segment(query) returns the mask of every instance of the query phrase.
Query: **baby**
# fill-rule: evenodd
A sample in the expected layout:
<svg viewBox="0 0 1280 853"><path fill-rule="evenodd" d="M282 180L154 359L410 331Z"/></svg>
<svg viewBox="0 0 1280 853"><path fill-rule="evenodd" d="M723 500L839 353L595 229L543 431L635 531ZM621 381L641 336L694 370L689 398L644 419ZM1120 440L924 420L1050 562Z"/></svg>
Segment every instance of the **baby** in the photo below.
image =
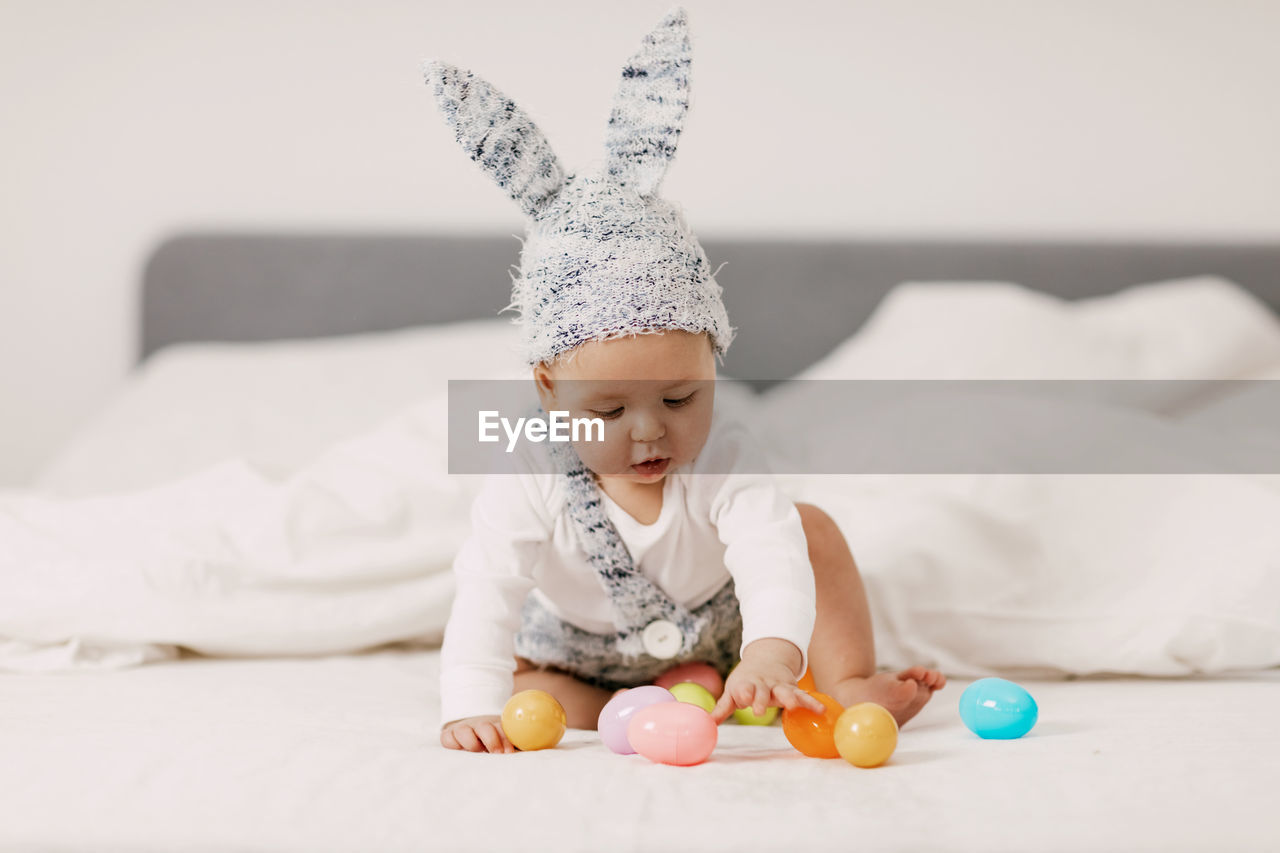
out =
<svg viewBox="0 0 1280 853"><path fill-rule="evenodd" d="M657 194L687 113L689 50L686 15L678 8L663 19L625 66L608 125L605 167L593 176L566 175L541 132L516 105L478 77L440 62L427 63L427 78L460 143L524 210L531 221L511 306L519 310L525 353L542 409L604 421L603 440L521 445L516 474L490 475L472 511L473 530L454 563L459 586L442 645L442 746L478 752L514 752L500 725L500 710L515 690L545 689L564 705L570 727L594 729L600 710L617 690L651 682L675 665L704 660L728 678L711 714L718 724L739 707L763 714L768 707L823 709L798 683L807 670L817 688L845 706L863 701L880 703L905 724L946 681L938 671L918 666L892 674L876 672L869 606L853 556L837 525L816 506L792 503L767 475L750 473L759 456L744 428L714 409L716 366L735 335L705 255L677 208Z"/></svg>

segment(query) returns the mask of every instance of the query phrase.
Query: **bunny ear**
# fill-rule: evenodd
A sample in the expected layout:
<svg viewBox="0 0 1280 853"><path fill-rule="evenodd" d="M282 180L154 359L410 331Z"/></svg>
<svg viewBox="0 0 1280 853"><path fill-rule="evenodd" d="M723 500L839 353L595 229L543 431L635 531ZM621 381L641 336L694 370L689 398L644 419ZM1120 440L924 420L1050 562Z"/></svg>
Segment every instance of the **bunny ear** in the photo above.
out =
<svg viewBox="0 0 1280 853"><path fill-rule="evenodd" d="M646 196L656 192L674 155L688 106L691 53L685 9L676 7L644 38L640 48L623 67L621 82L615 96L606 134L606 168L610 176Z"/></svg>
<svg viewBox="0 0 1280 853"><path fill-rule="evenodd" d="M529 216L536 216L564 185L565 174L552 148L542 133L523 111L489 83L470 72L437 60L428 60L425 65L425 76L448 123L455 129L459 143Z"/></svg>

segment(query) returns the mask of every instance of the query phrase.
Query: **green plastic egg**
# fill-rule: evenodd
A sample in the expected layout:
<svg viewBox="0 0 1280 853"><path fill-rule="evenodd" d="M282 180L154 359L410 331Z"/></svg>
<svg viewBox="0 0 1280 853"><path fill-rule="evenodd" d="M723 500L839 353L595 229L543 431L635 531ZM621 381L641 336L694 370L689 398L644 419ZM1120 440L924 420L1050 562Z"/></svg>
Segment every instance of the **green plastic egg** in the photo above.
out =
<svg viewBox="0 0 1280 853"><path fill-rule="evenodd" d="M716 705L716 701L710 691L702 685L692 682L681 682L668 688L671 694L679 701L697 706L710 713Z"/></svg>
<svg viewBox="0 0 1280 853"><path fill-rule="evenodd" d="M734 719L740 724L745 725L754 725L763 726L770 725L777 719L779 712L779 707L772 706L767 708L763 715L756 715L751 707L738 709L733 712Z"/></svg>

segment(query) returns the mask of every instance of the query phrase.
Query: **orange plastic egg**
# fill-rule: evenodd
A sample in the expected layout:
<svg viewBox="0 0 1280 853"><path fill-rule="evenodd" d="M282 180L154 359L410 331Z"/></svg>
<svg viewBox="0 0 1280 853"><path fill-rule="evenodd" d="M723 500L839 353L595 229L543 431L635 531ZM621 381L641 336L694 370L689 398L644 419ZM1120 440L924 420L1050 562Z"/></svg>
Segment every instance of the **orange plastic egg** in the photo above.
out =
<svg viewBox="0 0 1280 853"><path fill-rule="evenodd" d="M797 683L800 688L808 692L813 693L817 693L817 687L812 675L811 670L807 669Z"/></svg>
<svg viewBox="0 0 1280 853"><path fill-rule="evenodd" d="M810 691L827 709L821 714L802 708L784 710L782 717L784 734L791 745L804 755L817 758L835 758L839 756L834 739L834 730L836 722L845 709L841 705L829 696L818 692Z"/></svg>

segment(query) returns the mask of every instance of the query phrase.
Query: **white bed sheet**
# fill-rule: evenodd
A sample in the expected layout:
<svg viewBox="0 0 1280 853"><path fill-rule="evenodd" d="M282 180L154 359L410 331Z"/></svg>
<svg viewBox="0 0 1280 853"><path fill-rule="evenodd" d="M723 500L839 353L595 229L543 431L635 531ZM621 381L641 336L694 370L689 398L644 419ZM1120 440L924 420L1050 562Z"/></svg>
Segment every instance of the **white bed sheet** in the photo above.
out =
<svg viewBox="0 0 1280 853"><path fill-rule="evenodd" d="M954 679L907 728L889 765L872 771L803 757L787 746L780 728L721 726L720 743L710 762L694 768L671 768L607 752L594 732L572 731L556 750L507 756L448 752L437 745L437 650L390 648L366 654L294 659L181 659L122 671L0 676L0 850L518 850L808 851L823 850L1275 850L1280 844L1275 798L1280 788L1280 670L1192 679L1095 679L1025 683L1040 703L1041 719L1031 736L1012 742L982 742L962 728L955 705L966 682Z"/></svg>

